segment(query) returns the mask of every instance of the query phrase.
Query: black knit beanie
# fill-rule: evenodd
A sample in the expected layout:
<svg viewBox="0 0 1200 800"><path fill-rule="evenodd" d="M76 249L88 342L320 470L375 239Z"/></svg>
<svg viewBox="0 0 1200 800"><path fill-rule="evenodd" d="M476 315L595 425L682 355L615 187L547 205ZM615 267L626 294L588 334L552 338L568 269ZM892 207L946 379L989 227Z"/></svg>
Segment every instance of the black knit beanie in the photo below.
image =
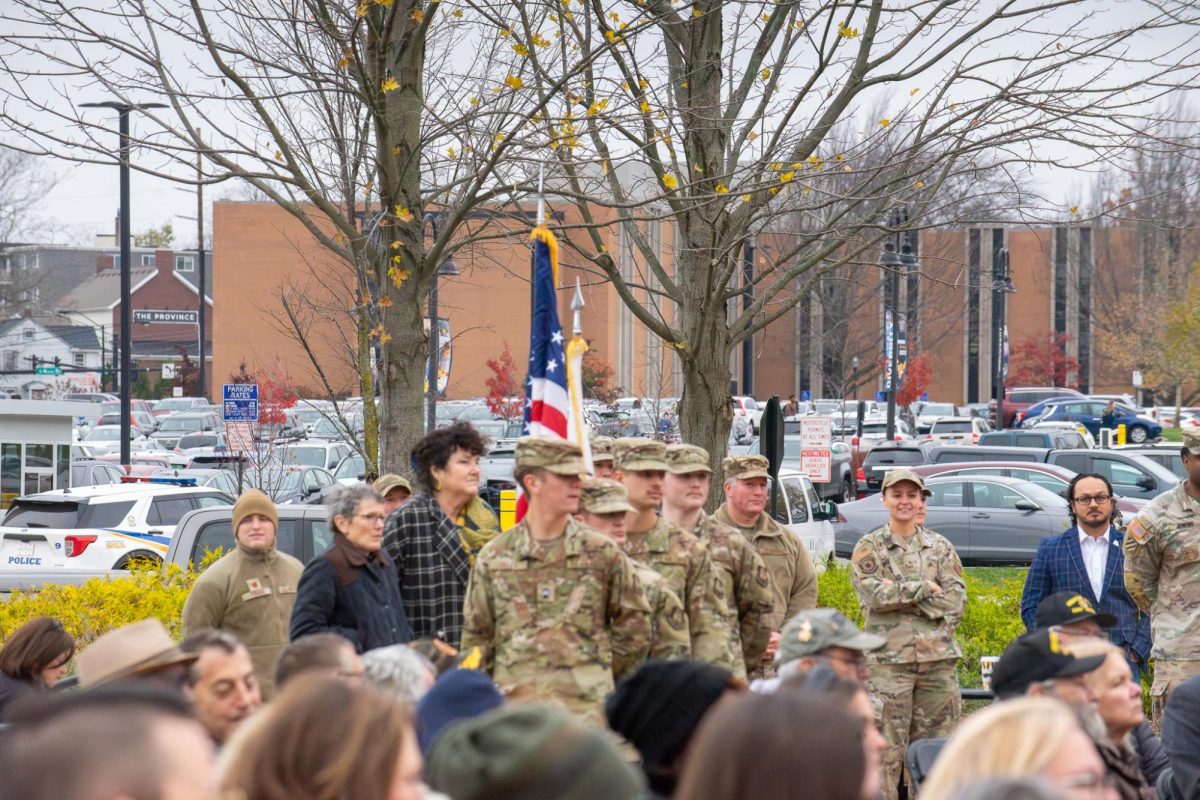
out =
<svg viewBox="0 0 1200 800"><path fill-rule="evenodd" d="M719 667L695 661L648 661L620 684L606 702L606 715L611 728L631 743L640 753L647 771L669 768L684 749L707 711L731 686L732 673Z"/></svg>

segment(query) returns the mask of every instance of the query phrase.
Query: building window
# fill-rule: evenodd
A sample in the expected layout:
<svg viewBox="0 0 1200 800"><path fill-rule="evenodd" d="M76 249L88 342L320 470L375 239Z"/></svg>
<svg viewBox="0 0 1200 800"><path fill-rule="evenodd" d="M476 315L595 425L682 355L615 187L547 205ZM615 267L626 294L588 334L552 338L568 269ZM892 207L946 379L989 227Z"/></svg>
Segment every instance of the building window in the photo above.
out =
<svg viewBox="0 0 1200 800"><path fill-rule="evenodd" d="M187 272L189 273L194 271L194 258L191 256L177 255L175 258L175 268L177 272Z"/></svg>
<svg viewBox="0 0 1200 800"><path fill-rule="evenodd" d="M17 369L17 365L18 351L12 350L4 351L4 369L11 372Z"/></svg>
<svg viewBox="0 0 1200 800"><path fill-rule="evenodd" d="M155 266L156 262L155 255L153 254L143 254L141 257L141 262L142 266Z"/></svg>
<svg viewBox="0 0 1200 800"><path fill-rule="evenodd" d="M74 352L73 355L73 362L75 366L85 366L85 354L82 352Z"/></svg>
<svg viewBox="0 0 1200 800"><path fill-rule="evenodd" d="M114 269L120 269L121 265L121 258L119 253L112 255Z"/></svg>
<svg viewBox="0 0 1200 800"><path fill-rule="evenodd" d="M35 336L35 331L31 328L23 329L23 339L26 341L32 341Z"/></svg>

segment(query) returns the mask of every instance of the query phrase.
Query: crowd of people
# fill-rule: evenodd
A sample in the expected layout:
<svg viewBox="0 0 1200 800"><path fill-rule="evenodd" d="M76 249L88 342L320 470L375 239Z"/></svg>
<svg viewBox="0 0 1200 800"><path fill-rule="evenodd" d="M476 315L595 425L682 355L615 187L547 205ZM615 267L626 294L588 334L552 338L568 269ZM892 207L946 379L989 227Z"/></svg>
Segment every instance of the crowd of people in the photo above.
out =
<svg viewBox="0 0 1200 800"><path fill-rule="evenodd" d="M1039 549L1021 608L1029 630L1006 649L991 673L995 703L962 719L955 635L967 599L961 564L950 542L923 525L928 493L921 476L901 467L888 472L881 491L888 523L862 538L851 556L851 580L865 620L863 629L838 610L817 607L816 567L803 545L767 511L769 466L762 456L731 456L722 463L725 501L713 515L705 515L711 466L703 448L636 439L592 440L596 477L585 479L581 449L565 440L521 439L514 470L527 506L520 522L502 533L493 511L476 495L485 440L469 425L457 424L428 434L412 452L416 489L396 475L338 490L327 503L333 545L304 565L277 550L277 511L267 495L250 489L232 509L236 547L199 575L183 609L181 643L155 618L106 632L80 649L56 619L36 619L5 636L0 663L0 798L244 798L248 800L538 799L889 800L905 795L938 800L1200 798L1200 678L1186 670L1189 598L1180 594L1200 550L1180 518L1200 500L1200 437L1188 437L1182 454L1190 475L1171 496L1146 508L1123 534L1111 527L1112 490L1100 476L1080 475L1068 489L1076 526ZM1152 724L1144 717L1139 677L1150 658L1173 662ZM50 692L74 661L79 691ZM1138 564L1126 593L1124 553Z"/></svg>

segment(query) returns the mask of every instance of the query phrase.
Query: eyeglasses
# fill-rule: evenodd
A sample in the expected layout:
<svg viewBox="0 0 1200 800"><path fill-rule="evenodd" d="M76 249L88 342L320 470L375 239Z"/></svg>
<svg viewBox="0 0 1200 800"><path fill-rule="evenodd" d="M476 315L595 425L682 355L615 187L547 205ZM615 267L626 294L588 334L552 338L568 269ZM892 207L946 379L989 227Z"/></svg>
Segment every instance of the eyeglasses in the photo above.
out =
<svg viewBox="0 0 1200 800"><path fill-rule="evenodd" d="M1103 505L1111 500L1112 496L1108 494L1098 494L1096 495L1081 495L1074 498L1075 503L1086 506L1095 503L1099 505Z"/></svg>
<svg viewBox="0 0 1200 800"><path fill-rule="evenodd" d="M836 661L856 670L861 674L868 671L869 667L866 658L861 656L850 656L839 654L826 653L821 657L830 661Z"/></svg>
<svg viewBox="0 0 1200 800"><path fill-rule="evenodd" d="M369 524L374 525L383 525L387 515L375 513L377 514L357 514L353 516L362 518L368 521Z"/></svg>
<svg viewBox="0 0 1200 800"><path fill-rule="evenodd" d="M1116 786L1116 777L1110 773L1099 774L1095 773L1080 773L1064 776L1059 783L1063 789L1074 789L1095 790L1103 788L1112 788Z"/></svg>

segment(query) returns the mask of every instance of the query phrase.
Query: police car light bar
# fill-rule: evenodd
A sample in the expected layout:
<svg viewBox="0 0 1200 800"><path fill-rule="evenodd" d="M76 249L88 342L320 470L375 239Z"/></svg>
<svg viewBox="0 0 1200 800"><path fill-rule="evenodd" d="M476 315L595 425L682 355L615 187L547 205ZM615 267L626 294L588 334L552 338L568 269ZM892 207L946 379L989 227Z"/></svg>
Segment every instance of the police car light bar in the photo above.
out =
<svg viewBox="0 0 1200 800"><path fill-rule="evenodd" d="M120 476L120 483L143 483L160 484L189 487L193 487L197 486L197 479L193 477L159 477L137 476Z"/></svg>

